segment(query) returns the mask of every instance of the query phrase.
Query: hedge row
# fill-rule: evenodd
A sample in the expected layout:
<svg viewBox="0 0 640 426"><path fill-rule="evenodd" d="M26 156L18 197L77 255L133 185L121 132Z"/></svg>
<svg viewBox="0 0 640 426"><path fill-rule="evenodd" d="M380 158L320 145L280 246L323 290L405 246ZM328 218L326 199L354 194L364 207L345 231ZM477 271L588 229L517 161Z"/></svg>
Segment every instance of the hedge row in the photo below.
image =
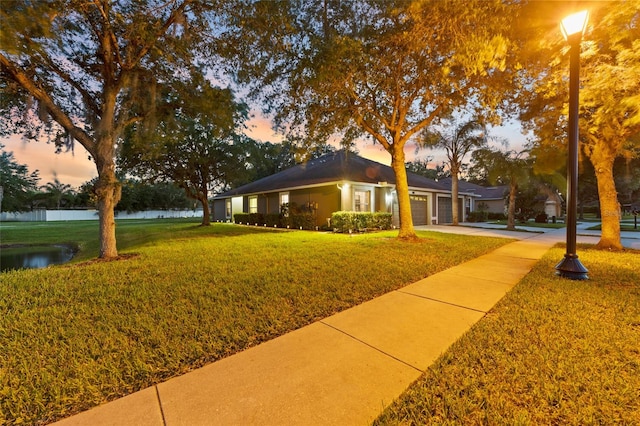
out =
<svg viewBox="0 0 640 426"><path fill-rule="evenodd" d="M503 213L495 213L484 211L474 211L467 213L466 221L471 222L482 222L498 220L502 220L507 219Z"/></svg>
<svg viewBox="0 0 640 426"><path fill-rule="evenodd" d="M284 228L290 228L311 230L316 229L315 224L315 216L310 213L290 214L286 216L282 214L273 213L269 214L255 213L237 213L233 215L235 224L244 224L262 226Z"/></svg>
<svg viewBox="0 0 640 426"><path fill-rule="evenodd" d="M332 213L331 222L331 227L334 232L360 232L377 229L384 230L392 228L392 217L391 213L376 212L377 213L359 212L341 211ZM317 229L315 222L315 215L308 213L287 214L237 213L233 215L235 224L243 224L259 226L312 230Z"/></svg>
<svg viewBox="0 0 640 426"><path fill-rule="evenodd" d="M340 211L332 213L331 222L331 226L335 232L359 232L374 229L378 229L382 230L391 229L392 225L392 213L376 212L375 213L363 212Z"/></svg>
<svg viewBox="0 0 640 426"><path fill-rule="evenodd" d="M486 222L488 219L488 212L484 211L475 211L467 213L467 217L466 220L469 222Z"/></svg>

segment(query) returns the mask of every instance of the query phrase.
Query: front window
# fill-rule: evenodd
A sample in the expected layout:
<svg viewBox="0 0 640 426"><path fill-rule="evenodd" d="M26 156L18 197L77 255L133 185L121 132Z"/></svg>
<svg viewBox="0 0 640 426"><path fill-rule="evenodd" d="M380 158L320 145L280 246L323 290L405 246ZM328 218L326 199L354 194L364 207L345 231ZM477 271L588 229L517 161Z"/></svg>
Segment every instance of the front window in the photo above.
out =
<svg viewBox="0 0 640 426"><path fill-rule="evenodd" d="M370 201L371 191L360 191L356 190L354 194L355 208L355 212L370 212Z"/></svg>
<svg viewBox="0 0 640 426"><path fill-rule="evenodd" d="M257 196L253 196L249 197L249 213L258 213L258 200Z"/></svg>
<svg viewBox="0 0 640 426"><path fill-rule="evenodd" d="M281 213L282 213L286 216L288 216L289 200L289 193L287 192L282 192L284 193L280 193L280 207Z"/></svg>
<svg viewBox="0 0 640 426"><path fill-rule="evenodd" d="M231 212L232 214L231 208L232 204L231 203L231 199L226 199L225 205L226 213L226 217L229 218L231 217Z"/></svg>

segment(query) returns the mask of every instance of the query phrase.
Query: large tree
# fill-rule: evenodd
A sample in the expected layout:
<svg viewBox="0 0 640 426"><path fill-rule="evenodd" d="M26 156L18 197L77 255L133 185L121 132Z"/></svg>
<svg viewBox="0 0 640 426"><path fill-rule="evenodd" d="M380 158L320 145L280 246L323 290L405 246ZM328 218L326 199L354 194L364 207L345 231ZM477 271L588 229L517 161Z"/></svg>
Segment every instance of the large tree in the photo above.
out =
<svg viewBox="0 0 640 426"><path fill-rule="evenodd" d="M507 58L510 51L507 35L510 7L507 2L496 0L444 1L334 1L330 0L310 1L250 1L237 9L237 23L242 23L242 31L226 33L229 45L237 48L238 81L250 83L264 95L268 111L273 112L276 125L294 132L298 131L315 140L324 140L337 135L347 144L364 135L382 145L389 154L396 179L399 208L401 238L415 238L412 220L405 164L405 145L438 118L447 116L456 107L470 104L485 112L494 111L508 83Z"/></svg>
<svg viewBox="0 0 640 426"><path fill-rule="evenodd" d="M487 145L486 128L479 121L473 120L457 122L450 120L443 120L438 127L431 127L425 131L424 137L419 143L424 147L429 147L444 150L448 161L451 177L452 213L452 219L453 225L459 225L458 208L459 178L462 171L463 161L466 155Z"/></svg>
<svg viewBox="0 0 640 426"><path fill-rule="evenodd" d="M214 2L203 3L189 0L127 0L115 2L108 0L5 0L0 9L2 25L0 44L0 109L5 117L0 123L3 133L22 131L26 136L35 139L41 138L44 130L58 145L76 140L87 150L96 164L98 179L95 189L99 214L100 242L99 257L112 258L117 256L114 213L121 191L116 175L115 161L118 143L125 128L135 122L148 122L154 115L157 88L179 79L188 79L196 48L201 45L203 35L209 36L212 20L205 19L205 9L214 9Z"/></svg>
<svg viewBox="0 0 640 426"><path fill-rule="evenodd" d="M239 136L237 131L241 129L247 117L247 105L236 101L231 90L213 86L203 75L192 71L192 80L184 83L178 81L162 95L161 111L156 114L156 125L152 132L137 125L128 128L124 139L121 165L127 170L150 181L172 182L185 190L188 196L200 202L203 208L203 218L202 225L210 225L209 194L226 186L244 167L239 160L239 146L235 146L234 142Z"/></svg>
<svg viewBox="0 0 640 426"><path fill-rule="evenodd" d="M515 230L516 203L519 187L524 187L528 181L531 174L531 165L528 157L526 151L518 152L512 150L504 151L488 148L484 148L474 151L472 155L473 167L477 169L475 174L487 176L488 181L493 185L509 185L509 190L507 216L507 229L511 230Z"/></svg>
<svg viewBox="0 0 640 426"><path fill-rule="evenodd" d="M615 158L628 155L638 146L640 127L640 4L636 1L612 1L608 2L586 2L582 6L590 10L589 24L582 42L579 128L581 149L595 168L602 219L602 232L598 247L621 250L620 231L620 210L613 172ZM526 6L527 20L520 23L524 42L523 56L529 80L523 87L532 90L529 94L524 90L519 98L523 108L522 120L537 136L543 149L556 155L566 152L566 138L565 129L567 124L569 59L568 47L560 32L559 22L575 5L552 2L532 2Z"/></svg>

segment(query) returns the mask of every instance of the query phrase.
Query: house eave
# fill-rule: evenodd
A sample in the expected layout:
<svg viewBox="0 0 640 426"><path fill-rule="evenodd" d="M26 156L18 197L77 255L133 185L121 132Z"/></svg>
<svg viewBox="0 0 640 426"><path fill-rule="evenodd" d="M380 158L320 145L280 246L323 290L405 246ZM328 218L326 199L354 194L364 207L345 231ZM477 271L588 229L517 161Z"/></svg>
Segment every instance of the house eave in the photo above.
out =
<svg viewBox="0 0 640 426"><path fill-rule="evenodd" d="M236 194L224 195L217 195L213 197L213 200L220 199L224 199L238 197L262 195L263 194L281 192L288 192L292 191L310 189L335 185L342 185L346 184L353 185L359 185L373 187L378 187L382 188L387 187L395 187L395 184L391 184L384 182L375 183L355 181L342 179L342 180L329 181L325 182L303 185L278 188L274 188L269 190L249 192L244 192ZM424 188L420 189L424 191Z"/></svg>

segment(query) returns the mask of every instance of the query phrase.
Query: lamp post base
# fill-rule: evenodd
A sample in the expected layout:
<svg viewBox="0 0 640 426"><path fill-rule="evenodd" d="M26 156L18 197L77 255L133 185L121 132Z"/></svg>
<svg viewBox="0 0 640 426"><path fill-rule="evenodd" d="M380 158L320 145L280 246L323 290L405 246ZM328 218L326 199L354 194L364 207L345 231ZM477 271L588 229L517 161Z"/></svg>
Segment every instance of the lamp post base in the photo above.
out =
<svg viewBox="0 0 640 426"><path fill-rule="evenodd" d="M575 280L587 280L588 276L587 274L588 270L582 265L578 258L577 254L571 254L567 253L563 259L555 267L556 271L556 275L565 278Z"/></svg>

